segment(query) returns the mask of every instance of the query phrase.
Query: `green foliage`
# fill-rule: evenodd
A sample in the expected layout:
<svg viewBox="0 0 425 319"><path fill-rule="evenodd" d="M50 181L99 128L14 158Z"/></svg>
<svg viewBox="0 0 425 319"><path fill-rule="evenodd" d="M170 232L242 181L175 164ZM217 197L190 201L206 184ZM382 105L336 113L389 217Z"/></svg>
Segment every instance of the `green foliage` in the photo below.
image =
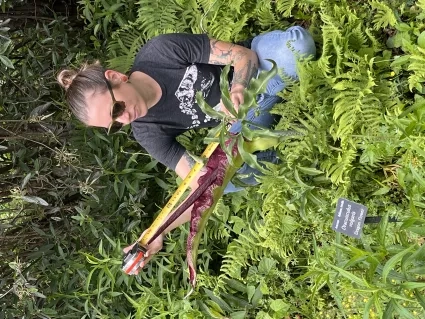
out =
<svg viewBox="0 0 425 319"><path fill-rule="evenodd" d="M28 20L26 27L17 27L14 21L0 23L0 57L0 81L4 94L0 95L0 171L2 175L0 203L1 277L0 285L1 305L0 318L268 318L421 318L425 316L424 281L425 139L424 55L423 40L425 13L425 1L326 1L182 0L143 2L81 2L80 12L86 21L85 31L76 17L48 16L38 21ZM282 116L275 130L299 132L277 148L283 163L268 166L259 186L224 197L219 201L200 241L198 260L198 288L189 299L183 299L189 289L184 257L187 228L182 227L167 236L163 252L153 259L139 277L126 277L120 270L121 248L136 240L175 189L176 177L152 160L125 133L107 138L100 130L82 127L72 121L53 77L61 66L99 57L100 50L105 53L101 58L122 71L128 70L139 47L156 34L167 32L204 32L223 40L244 40L261 32L289 26L294 23L308 27L315 39L319 53L315 60L301 62L298 67L299 82L290 81L281 95L285 100L272 110ZM334 206L340 196L367 205L369 216L380 215L384 218L379 225L365 225L361 241L346 237L331 230ZM191 132L179 139L194 152L203 150L202 135ZM3 12L14 5L2 1ZM401 222L389 223L388 217L395 217Z"/></svg>

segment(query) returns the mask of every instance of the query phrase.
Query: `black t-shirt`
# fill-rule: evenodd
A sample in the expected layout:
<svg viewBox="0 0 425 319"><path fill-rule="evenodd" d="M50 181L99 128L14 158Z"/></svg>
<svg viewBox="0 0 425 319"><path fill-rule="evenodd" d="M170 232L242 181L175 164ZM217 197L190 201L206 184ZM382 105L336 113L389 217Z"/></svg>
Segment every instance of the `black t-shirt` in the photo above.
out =
<svg viewBox="0 0 425 319"><path fill-rule="evenodd" d="M162 90L162 96L159 102L150 108L146 116L139 118L131 123L135 139L156 159L173 170L185 151L184 147L176 141L176 136L190 129L216 126L218 122L203 113L196 102L196 92L201 91L208 104L217 108L221 97L219 82L222 67L208 64L210 52L210 41L207 35L177 34L168 34L155 37L145 44L136 56L134 64L130 72L140 71L150 76L159 83Z"/></svg>

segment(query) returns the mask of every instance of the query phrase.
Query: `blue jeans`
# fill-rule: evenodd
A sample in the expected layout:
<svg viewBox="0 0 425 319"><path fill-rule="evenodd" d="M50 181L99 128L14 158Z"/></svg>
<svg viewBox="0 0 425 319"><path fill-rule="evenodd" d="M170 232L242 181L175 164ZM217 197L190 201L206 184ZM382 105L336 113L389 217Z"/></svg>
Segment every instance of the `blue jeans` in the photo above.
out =
<svg viewBox="0 0 425 319"><path fill-rule="evenodd" d="M275 61L279 69L281 69L285 75L297 81L296 63L297 59L317 54L314 42L310 34L300 26L289 27L286 31L275 30L255 37L252 42L251 49L256 52L259 60L259 73L263 70L271 70L272 64L265 59L271 59ZM257 107L250 110L246 117L247 120L264 127L271 127L277 118L269 112L275 104L282 100L276 95L286 87L285 82L278 74L268 82L266 92L257 96ZM259 171L245 164L238 170L237 174L245 177L240 179L244 184L255 185L258 183L255 178L255 175L261 175ZM263 161L277 163L278 159L274 150L260 152L256 153L258 161ZM237 187L230 182L223 193L238 192L244 187ZM230 129L230 132L237 133L241 131L241 122L235 122Z"/></svg>

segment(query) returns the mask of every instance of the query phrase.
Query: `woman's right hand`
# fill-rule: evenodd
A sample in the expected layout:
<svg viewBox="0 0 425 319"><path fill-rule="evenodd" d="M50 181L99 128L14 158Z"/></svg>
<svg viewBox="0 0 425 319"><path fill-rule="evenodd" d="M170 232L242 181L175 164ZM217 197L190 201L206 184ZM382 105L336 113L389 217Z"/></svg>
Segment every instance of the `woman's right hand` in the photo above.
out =
<svg viewBox="0 0 425 319"><path fill-rule="evenodd" d="M141 269L145 266L156 253L162 249L163 245L163 241L164 235L160 234L155 240L146 247L144 247L148 250L146 251L145 258L138 269L136 269L136 275L138 274ZM134 245L133 243L132 245L128 246L123 249L124 253L126 253L130 250L131 250ZM146 229L141 235L138 240L138 241L142 238L146 231Z"/></svg>

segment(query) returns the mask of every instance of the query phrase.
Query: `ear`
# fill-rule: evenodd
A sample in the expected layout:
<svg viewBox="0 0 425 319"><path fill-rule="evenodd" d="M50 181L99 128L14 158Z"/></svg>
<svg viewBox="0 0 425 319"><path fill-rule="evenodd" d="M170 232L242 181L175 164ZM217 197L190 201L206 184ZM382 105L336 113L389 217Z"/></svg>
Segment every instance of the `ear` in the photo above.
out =
<svg viewBox="0 0 425 319"><path fill-rule="evenodd" d="M105 72L105 76L110 82L114 84L118 84L123 82L127 82L129 77L124 74L114 70L106 70Z"/></svg>

